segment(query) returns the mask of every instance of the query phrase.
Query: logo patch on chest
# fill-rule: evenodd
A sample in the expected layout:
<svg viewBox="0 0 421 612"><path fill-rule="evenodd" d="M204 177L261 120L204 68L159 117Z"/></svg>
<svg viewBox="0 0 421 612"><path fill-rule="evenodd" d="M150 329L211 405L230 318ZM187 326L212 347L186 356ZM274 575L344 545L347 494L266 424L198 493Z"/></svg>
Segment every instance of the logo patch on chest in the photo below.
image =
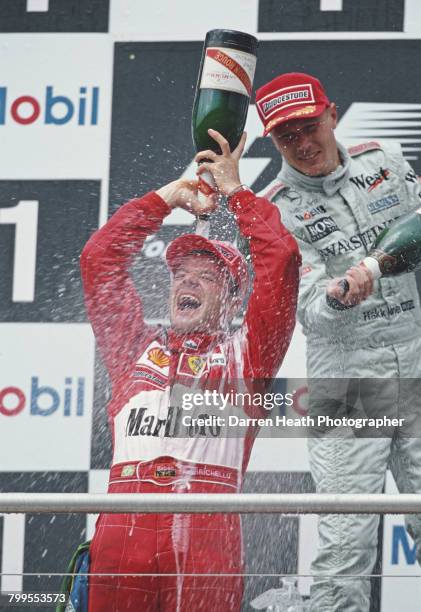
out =
<svg viewBox="0 0 421 612"><path fill-rule="evenodd" d="M207 357L198 355L190 355L183 353L180 357L178 364L177 370L177 374L180 374L184 376L190 376L188 377L198 378L208 371L208 361Z"/></svg>
<svg viewBox="0 0 421 612"><path fill-rule="evenodd" d="M170 363L170 357L164 352L162 348L154 347L148 351L148 360L161 368L169 367Z"/></svg>
<svg viewBox="0 0 421 612"><path fill-rule="evenodd" d="M204 357L198 356L188 356L187 361L188 365L192 371L195 375L200 375L203 371L205 367L206 363L206 359Z"/></svg>
<svg viewBox="0 0 421 612"><path fill-rule="evenodd" d="M298 220L302 221L306 221L311 219L320 214L326 213L327 212L325 206L321 205L317 205L301 213L297 213L295 216Z"/></svg>
<svg viewBox="0 0 421 612"><path fill-rule="evenodd" d="M168 377L167 375L149 367L145 365L140 365L136 364L134 372L132 374L132 378L139 382L143 383L147 383L152 386L159 389L165 389L168 383Z"/></svg>
<svg viewBox="0 0 421 612"><path fill-rule="evenodd" d="M358 189L363 189L369 192L373 191L375 189L385 181L390 180L390 170L380 167L378 172L376 172L371 175L360 174L350 178L350 182L354 184Z"/></svg>
<svg viewBox="0 0 421 612"><path fill-rule="evenodd" d="M191 339L185 339L183 343L183 347L189 349L196 350L198 347L198 343Z"/></svg>
<svg viewBox="0 0 421 612"><path fill-rule="evenodd" d="M394 194L385 197L375 201L369 202L367 206L370 213L375 214L383 210L385 210L395 206L400 203L399 198L396 194Z"/></svg>
<svg viewBox="0 0 421 612"><path fill-rule="evenodd" d="M158 388L164 388L168 382L171 357L165 351L165 347L156 341L152 341L146 348L137 360L134 370L131 376L139 382L146 382Z"/></svg>
<svg viewBox="0 0 421 612"><path fill-rule="evenodd" d="M312 223L305 226L307 231L308 231L311 242L315 242L325 237L334 232L339 230L339 229L334 219L330 216L326 216Z"/></svg>
<svg viewBox="0 0 421 612"><path fill-rule="evenodd" d="M226 366L226 360L225 355L221 354L214 354L211 356L210 363L210 367L217 366Z"/></svg>

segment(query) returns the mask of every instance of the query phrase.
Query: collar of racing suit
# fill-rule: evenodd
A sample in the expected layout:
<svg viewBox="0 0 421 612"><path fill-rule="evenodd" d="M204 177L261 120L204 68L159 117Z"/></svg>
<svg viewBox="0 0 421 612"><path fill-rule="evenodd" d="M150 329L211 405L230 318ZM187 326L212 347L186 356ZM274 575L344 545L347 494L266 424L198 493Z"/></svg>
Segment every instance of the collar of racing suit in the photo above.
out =
<svg viewBox="0 0 421 612"><path fill-rule="evenodd" d="M164 330L166 336L165 343L171 353L192 353L192 354L211 350L212 348L226 340L227 334L221 332L210 335L198 333L194 334L177 334L172 328Z"/></svg>
<svg viewBox="0 0 421 612"><path fill-rule="evenodd" d="M308 176L303 174L293 167L283 158L281 171L278 175L279 180L287 185L293 185L308 191L317 191L324 192L327 196L331 196L335 193L342 187L349 177L350 173L350 167L351 159L346 149L341 144L337 142L338 149L342 163L331 173L325 176L317 177Z"/></svg>

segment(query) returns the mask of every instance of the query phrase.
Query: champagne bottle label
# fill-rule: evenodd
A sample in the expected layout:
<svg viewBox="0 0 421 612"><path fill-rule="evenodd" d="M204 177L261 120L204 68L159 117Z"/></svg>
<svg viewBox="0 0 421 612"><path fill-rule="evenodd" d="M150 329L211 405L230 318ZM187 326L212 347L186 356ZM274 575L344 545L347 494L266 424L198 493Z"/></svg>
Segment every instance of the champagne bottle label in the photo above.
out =
<svg viewBox="0 0 421 612"><path fill-rule="evenodd" d="M206 51L201 80L200 84L200 88L205 88L218 89L240 93L250 98L252 91L252 85L256 64L256 58L254 55L238 50L228 48L208 47Z"/></svg>

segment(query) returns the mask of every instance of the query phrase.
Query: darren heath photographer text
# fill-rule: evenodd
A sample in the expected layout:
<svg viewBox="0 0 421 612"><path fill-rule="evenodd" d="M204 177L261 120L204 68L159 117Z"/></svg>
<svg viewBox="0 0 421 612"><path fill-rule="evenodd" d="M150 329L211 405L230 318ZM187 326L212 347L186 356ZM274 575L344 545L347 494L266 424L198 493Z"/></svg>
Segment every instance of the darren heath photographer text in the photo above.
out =
<svg viewBox="0 0 421 612"><path fill-rule="evenodd" d="M201 415L197 418L190 415L184 415L182 418L183 425L187 427L211 427L238 426L242 427L255 426L266 427L264 426L303 427L316 427L314 426L336 427L345 426L358 429L369 427L381 428L388 427L400 427L404 422L405 418L390 418L386 417L376 418L351 418L345 417L335 418L319 415L315 418L309 416L305 416L294 418L277 415L274 417L263 418L241 417L234 415L228 415L227 417L211 415Z"/></svg>

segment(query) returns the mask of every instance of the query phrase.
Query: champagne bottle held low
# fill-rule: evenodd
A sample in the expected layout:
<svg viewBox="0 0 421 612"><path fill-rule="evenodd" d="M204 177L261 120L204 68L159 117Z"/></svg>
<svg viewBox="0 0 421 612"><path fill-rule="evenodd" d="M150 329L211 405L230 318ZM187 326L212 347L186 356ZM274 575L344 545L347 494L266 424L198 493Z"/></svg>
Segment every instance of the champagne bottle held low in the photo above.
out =
<svg viewBox="0 0 421 612"><path fill-rule="evenodd" d="M208 32L204 43L192 115L192 135L195 148L197 152L209 149L219 154L221 153L218 144L208 135L208 129L211 128L221 133L229 143L231 151L237 147L245 126L256 64L257 39L249 34L232 30L216 29ZM199 190L205 197L217 192L211 173L202 173L199 182Z"/></svg>
<svg viewBox="0 0 421 612"><path fill-rule="evenodd" d="M390 276L413 271L421 267L421 207L405 214L395 221L381 232L374 242L368 254L361 263L370 270L375 281L383 276ZM349 288L348 282L344 278L341 282L345 295Z"/></svg>

